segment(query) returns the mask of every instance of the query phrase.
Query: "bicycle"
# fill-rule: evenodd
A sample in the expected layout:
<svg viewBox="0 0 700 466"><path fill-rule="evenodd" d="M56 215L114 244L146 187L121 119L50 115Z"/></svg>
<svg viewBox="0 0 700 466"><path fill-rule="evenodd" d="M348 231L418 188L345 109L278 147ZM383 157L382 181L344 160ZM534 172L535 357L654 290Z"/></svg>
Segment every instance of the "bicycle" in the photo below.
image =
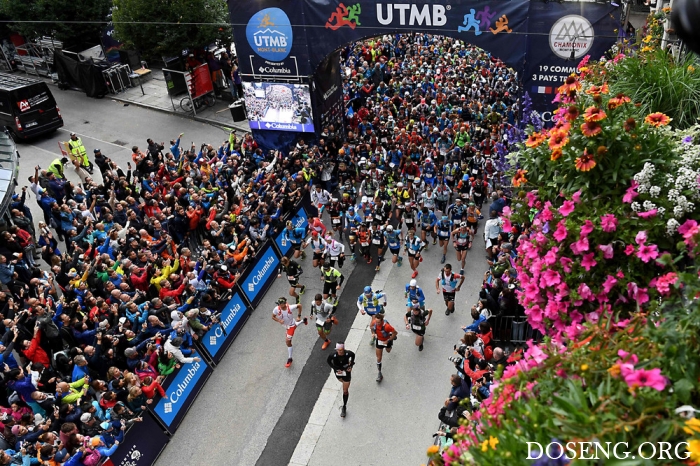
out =
<svg viewBox="0 0 700 466"><path fill-rule="evenodd" d="M183 111L187 113L193 113L194 109L198 110L203 107L213 107L216 102L216 98L213 93L209 93L193 98L189 96L183 98L180 102L180 106Z"/></svg>

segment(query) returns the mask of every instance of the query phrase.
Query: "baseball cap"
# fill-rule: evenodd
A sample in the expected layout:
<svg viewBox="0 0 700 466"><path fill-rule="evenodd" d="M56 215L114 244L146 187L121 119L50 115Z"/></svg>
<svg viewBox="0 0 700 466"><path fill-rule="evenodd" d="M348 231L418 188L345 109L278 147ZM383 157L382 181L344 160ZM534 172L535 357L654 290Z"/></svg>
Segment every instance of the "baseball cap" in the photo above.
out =
<svg viewBox="0 0 700 466"><path fill-rule="evenodd" d="M97 153L102 151L99 149L94 149L94 151L92 152Z"/></svg>
<svg viewBox="0 0 700 466"><path fill-rule="evenodd" d="M416 287L417 285L417 281L414 279L412 279L409 284L410 287Z"/></svg>
<svg viewBox="0 0 700 466"><path fill-rule="evenodd" d="M80 416L80 420L82 423L86 423L89 422L92 418L92 414L88 413L84 413Z"/></svg>

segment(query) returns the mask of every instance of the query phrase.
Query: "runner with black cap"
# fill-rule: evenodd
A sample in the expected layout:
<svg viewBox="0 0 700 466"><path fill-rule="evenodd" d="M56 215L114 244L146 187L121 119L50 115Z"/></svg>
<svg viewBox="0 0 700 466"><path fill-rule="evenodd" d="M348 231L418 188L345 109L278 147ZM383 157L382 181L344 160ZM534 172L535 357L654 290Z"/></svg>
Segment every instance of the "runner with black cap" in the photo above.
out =
<svg viewBox="0 0 700 466"><path fill-rule="evenodd" d="M289 293L290 296L295 298L297 305L300 300L300 295L303 295L305 291L305 285L301 285L299 282L299 278L303 271L299 264L295 261L291 260L287 257L283 257L280 261L280 269L278 274L278 278L281 278L283 271L287 277L290 286ZM299 294L295 293L297 288L300 288Z"/></svg>
<svg viewBox="0 0 700 466"><path fill-rule="evenodd" d="M342 383L343 391L343 403L340 416L345 418L346 414L346 408L349 395L349 388L351 381L351 372L355 362L355 353L345 349L344 342L338 342L336 345L336 350L328 357L327 362L334 372L337 379Z"/></svg>
<svg viewBox="0 0 700 466"><path fill-rule="evenodd" d="M324 300L327 300L333 304L334 308L337 308L338 303L337 296L337 290L339 290L344 280L344 275L338 270L331 266L330 262L326 261L323 266L321 280L324 281L323 296ZM329 296L331 296L332 300L328 300Z"/></svg>
<svg viewBox="0 0 700 466"><path fill-rule="evenodd" d="M285 367L289 368L293 361L292 357L293 353L292 339L296 329L301 323L308 326L308 322L306 318L301 319L302 308L301 304L288 305L286 297L280 297L277 301L277 305L272 312L272 319L286 327L286 345L288 349L288 359L285 365ZM295 310L297 314L297 318L293 316Z"/></svg>
<svg viewBox="0 0 700 466"><path fill-rule="evenodd" d="M407 304L408 309L404 317L406 328L412 330L415 335L416 333L415 344L419 347L419 351L423 351L424 336L428 325L432 316L432 309L426 309L421 304L417 296L412 296Z"/></svg>

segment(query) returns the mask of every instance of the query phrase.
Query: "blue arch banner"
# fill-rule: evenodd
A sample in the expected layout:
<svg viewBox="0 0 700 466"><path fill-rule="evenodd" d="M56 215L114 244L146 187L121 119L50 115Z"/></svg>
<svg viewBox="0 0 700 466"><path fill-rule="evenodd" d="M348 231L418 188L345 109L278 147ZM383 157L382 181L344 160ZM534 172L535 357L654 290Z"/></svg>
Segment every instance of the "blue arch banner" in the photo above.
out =
<svg viewBox="0 0 700 466"><path fill-rule="evenodd" d="M253 2L228 2L242 74L249 80L311 79L326 57L347 44L366 38L398 33L428 33L455 38L482 48L520 73L526 85L539 91L543 83L550 83L550 89L555 83L549 79L561 79L563 72L538 72L537 79L531 79L535 68L553 66L558 70L567 69L573 64L563 65L573 48L577 57L589 52L596 59L616 41L618 23L616 8L608 4L585 2L549 2L521 0L405 0L398 2L359 0L260 0Z"/></svg>

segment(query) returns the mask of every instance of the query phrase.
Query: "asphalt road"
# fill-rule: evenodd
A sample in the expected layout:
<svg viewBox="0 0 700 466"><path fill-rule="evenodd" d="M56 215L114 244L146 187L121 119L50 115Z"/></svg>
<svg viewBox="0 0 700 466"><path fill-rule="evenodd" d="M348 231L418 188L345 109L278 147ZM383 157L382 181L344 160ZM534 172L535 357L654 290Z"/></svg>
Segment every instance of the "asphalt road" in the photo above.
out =
<svg viewBox="0 0 700 466"><path fill-rule="evenodd" d="M438 424L437 413L449 390L449 377L454 367L447 359L462 333L459 327L471 322L468 309L475 300L485 267L482 240L477 238L467 261L467 280L457 298L456 314L445 316L442 297L433 290L441 265L437 246L430 246L419 269L418 282L427 295L427 307L435 309L427 332L424 352L418 352L413 336L403 325L404 303L403 291L412 271L406 262L400 268L384 262L381 281L388 298L387 318L400 332L391 354L384 356L384 381L377 385L374 349L368 345L370 331L359 329L361 342L357 351L358 363L354 371L347 419L339 418L340 395L336 400L324 428L317 429L305 464L326 465L420 464L425 462L425 451ZM270 318L276 298L287 295L288 285L284 277L277 280L248 321L209 380L156 465L184 464L277 466L288 464L321 392L329 374L325 361L328 350L322 352L313 323L299 329L294 338L294 365L288 369L283 366L287 358L284 329ZM166 142L184 132L184 144L210 142L216 146L228 136L220 128L179 117L123 104L110 99L92 99L73 91L62 91L51 87L65 120L65 127L50 135L17 146L20 152L20 187L24 185L38 163L43 168L60 155L58 142L67 140L72 130L81 137L90 156L96 147L125 169L130 157L132 145L145 146L147 137ZM342 271L347 277L348 294L341 291L340 324L331 337L335 341L346 334L356 315L355 301L360 289L374 281L374 265L355 265L347 261ZM320 275L311 267L310 258L302 263L305 273L301 278L308 288L302 300L305 315L310 301L321 288ZM37 219L42 216L34 198L26 201ZM80 182L73 168L65 170L70 181ZM451 245L447 259L458 270Z"/></svg>

